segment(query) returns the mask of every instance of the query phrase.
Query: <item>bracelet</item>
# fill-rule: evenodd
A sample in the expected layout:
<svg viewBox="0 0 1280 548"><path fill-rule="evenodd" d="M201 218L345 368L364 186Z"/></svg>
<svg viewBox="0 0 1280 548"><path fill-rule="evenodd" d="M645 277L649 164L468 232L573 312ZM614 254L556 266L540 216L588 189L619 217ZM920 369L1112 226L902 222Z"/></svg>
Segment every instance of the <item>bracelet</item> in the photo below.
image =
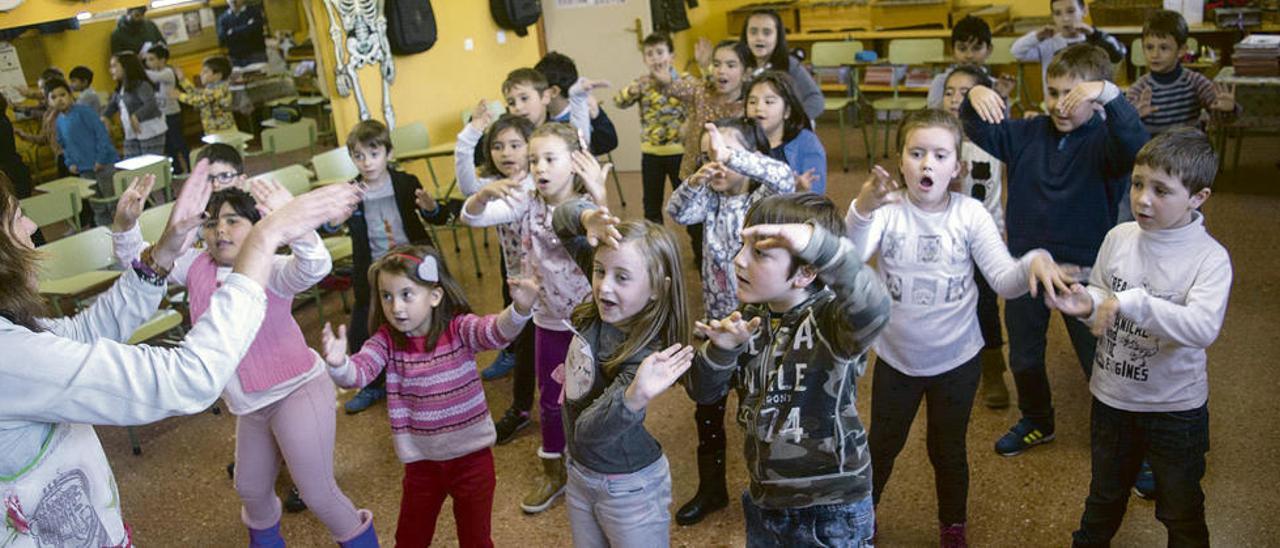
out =
<svg viewBox="0 0 1280 548"><path fill-rule="evenodd" d="M147 248L141 253L140 260L150 271L161 277L167 277L169 273L169 269L159 266L155 261L153 255L154 246L152 246Z"/></svg>
<svg viewBox="0 0 1280 548"><path fill-rule="evenodd" d="M134 259L130 265L139 278L144 282L157 287L163 287L166 283L165 277L159 274L150 266L138 259Z"/></svg>

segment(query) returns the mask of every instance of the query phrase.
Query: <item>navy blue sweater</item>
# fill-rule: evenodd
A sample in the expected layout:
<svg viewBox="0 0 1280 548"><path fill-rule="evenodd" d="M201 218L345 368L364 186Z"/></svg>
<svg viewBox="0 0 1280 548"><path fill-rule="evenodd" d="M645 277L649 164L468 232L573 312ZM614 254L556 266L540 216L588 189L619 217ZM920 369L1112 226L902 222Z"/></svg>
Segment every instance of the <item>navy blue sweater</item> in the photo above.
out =
<svg viewBox="0 0 1280 548"><path fill-rule="evenodd" d="M1065 135L1056 129L1050 116L1039 116L1028 120L1008 119L999 124L989 124L982 120L966 98L960 113L967 137L975 144L1008 165L1006 221L1009 250L1015 257L1035 248L1047 249L1057 261L1085 266L1092 266L1106 233L1115 225L1119 207L1129 207L1119 202L1128 184L1137 152L1149 138L1135 109L1120 95L1104 105L1105 119L1097 114L1082 126Z"/></svg>

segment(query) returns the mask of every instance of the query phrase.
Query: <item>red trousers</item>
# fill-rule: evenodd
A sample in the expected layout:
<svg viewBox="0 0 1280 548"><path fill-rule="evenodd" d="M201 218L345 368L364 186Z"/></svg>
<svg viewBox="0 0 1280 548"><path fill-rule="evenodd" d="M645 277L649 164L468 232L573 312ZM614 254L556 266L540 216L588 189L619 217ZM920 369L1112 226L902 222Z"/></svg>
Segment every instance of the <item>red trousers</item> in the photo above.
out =
<svg viewBox="0 0 1280 548"><path fill-rule="evenodd" d="M448 461L419 461L406 464L402 487L402 499L396 534L396 545L400 547L426 547L431 545L438 517L446 497L452 497L459 545L464 548L476 547L491 548L491 515L496 479L491 448L487 448Z"/></svg>

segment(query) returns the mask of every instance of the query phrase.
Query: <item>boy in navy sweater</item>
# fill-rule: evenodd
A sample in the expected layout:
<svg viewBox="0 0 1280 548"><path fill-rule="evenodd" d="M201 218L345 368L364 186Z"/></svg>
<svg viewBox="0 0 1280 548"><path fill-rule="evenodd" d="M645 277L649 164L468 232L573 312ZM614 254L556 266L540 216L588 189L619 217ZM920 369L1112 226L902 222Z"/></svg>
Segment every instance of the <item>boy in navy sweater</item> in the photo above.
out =
<svg viewBox="0 0 1280 548"><path fill-rule="evenodd" d="M1008 196L1006 222L1010 252L1017 256L1035 248L1044 248L1061 262L1084 266L1081 279L1087 279L1087 267L1093 264L1105 234L1115 225L1120 201L1127 189L1136 153L1149 138L1137 113L1111 81L1113 68L1105 51L1089 44L1076 44L1060 51L1049 65L1046 102L1050 115L1024 120L1005 120L1005 107L998 93L982 85L971 89L960 111L968 139L1008 165ZM1045 364L1045 351L1049 314L1041 297L1026 296L1006 301L1006 327L1009 335L1010 365L1023 418L995 444L997 453L1010 457L1054 438L1054 415ZM1097 341L1082 322L1063 316L1070 338L1086 378L1090 372Z"/></svg>

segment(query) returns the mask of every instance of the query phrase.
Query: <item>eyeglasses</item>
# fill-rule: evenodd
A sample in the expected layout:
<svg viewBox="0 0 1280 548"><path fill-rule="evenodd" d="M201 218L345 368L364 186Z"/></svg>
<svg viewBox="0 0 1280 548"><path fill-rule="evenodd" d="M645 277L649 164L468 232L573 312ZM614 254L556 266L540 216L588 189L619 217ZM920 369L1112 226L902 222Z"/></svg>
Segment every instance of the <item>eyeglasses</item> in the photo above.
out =
<svg viewBox="0 0 1280 548"><path fill-rule="evenodd" d="M212 173L209 174L209 178L212 180L222 184L228 184L233 182L243 174L239 172L228 171L230 172Z"/></svg>

